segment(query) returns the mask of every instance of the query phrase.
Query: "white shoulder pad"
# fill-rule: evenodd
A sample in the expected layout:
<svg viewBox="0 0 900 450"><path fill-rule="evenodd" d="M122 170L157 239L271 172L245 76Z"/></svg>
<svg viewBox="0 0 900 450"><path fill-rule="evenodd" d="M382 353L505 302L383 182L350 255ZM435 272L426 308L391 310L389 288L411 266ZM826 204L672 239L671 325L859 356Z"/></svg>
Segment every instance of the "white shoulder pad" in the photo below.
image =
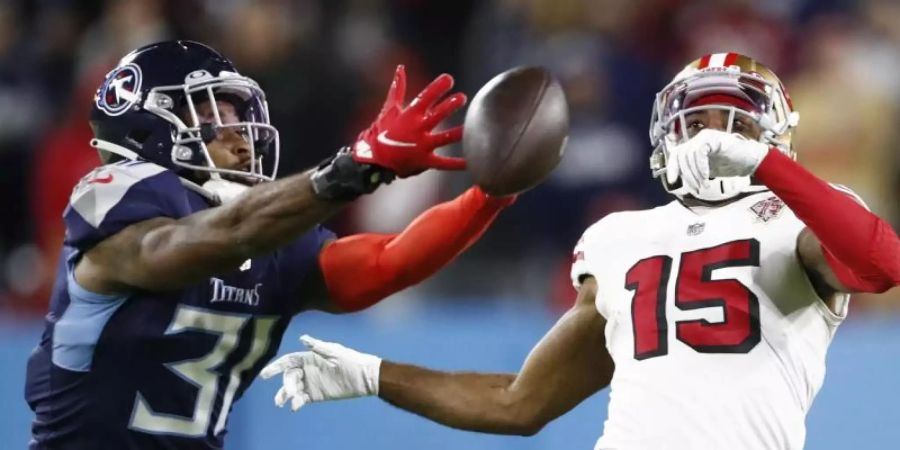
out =
<svg viewBox="0 0 900 450"><path fill-rule="evenodd" d="M570 274L572 282L576 289L580 288L583 277L590 275L594 275L591 262L592 255L597 252L598 247L601 247L604 240L609 238L610 233L613 222L617 221L617 217L621 216L621 213L611 213L587 228L575 246L573 253L573 262Z"/></svg>
<svg viewBox="0 0 900 450"><path fill-rule="evenodd" d="M131 187L141 181L167 170L163 167L152 163L140 161L128 161L98 167L83 177L73 190L70 199L70 205L84 220L94 227L99 227L110 210L119 203Z"/></svg>

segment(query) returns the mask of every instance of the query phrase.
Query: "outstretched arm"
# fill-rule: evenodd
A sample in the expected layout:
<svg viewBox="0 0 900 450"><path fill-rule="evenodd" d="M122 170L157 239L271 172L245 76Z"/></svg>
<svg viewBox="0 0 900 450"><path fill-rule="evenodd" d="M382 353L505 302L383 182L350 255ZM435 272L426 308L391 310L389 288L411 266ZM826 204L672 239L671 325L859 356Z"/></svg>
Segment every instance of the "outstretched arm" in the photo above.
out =
<svg viewBox="0 0 900 450"><path fill-rule="evenodd" d="M438 77L409 104L405 105L405 69L399 66L382 110L374 122L351 148L343 150L315 170L251 188L232 202L178 219L155 216L123 228L85 251L75 270L75 277L82 286L93 292L113 294L130 292L135 288L158 291L172 290L193 284L212 275L235 269L246 259L270 252L289 243L329 217L349 200L372 191L388 177L409 177L431 168L459 170L466 165L461 159L435 155L434 149L461 140L462 127L432 133L435 127L465 103L465 96L460 92L441 99L453 87L453 78L445 74ZM91 199L115 197L114 192L86 197L89 208L96 203Z"/></svg>
<svg viewBox="0 0 900 450"><path fill-rule="evenodd" d="M236 200L223 206L208 209L180 219L158 217L131 225L99 243L85 253L75 269L75 277L84 288L97 293L122 293L137 288L156 291L176 289L196 282L213 274L236 269L244 260L273 250L288 243L338 210L341 204L320 200L314 195L308 172L252 188Z"/></svg>
<svg viewBox="0 0 900 450"><path fill-rule="evenodd" d="M512 197L501 198L489 196L474 186L455 199L430 208L418 217L400 234L358 234L339 239L324 246L319 258L320 266L330 301L323 305L313 305L319 309L335 312L350 312L367 308L393 293L419 283L451 261L480 238L502 209L514 201Z"/></svg>
<svg viewBox="0 0 900 450"><path fill-rule="evenodd" d="M593 394L609 384L615 366L605 347L605 321L595 308L596 284L593 278L587 278L580 289L576 305L564 315L532 351L518 374L450 373L390 362L334 344L303 338L312 351L285 355L262 370L264 379L284 371L284 385L276 396L276 403L280 406L291 398L295 410L309 402L375 395L398 407L451 427L489 433L531 435Z"/></svg>
<svg viewBox="0 0 900 450"><path fill-rule="evenodd" d="M605 321L595 308L596 283L593 278L588 278L581 287L575 307L565 314L532 351L517 375L439 372L423 368L384 361L381 367L379 397L402 409L413 412L434 421L454 428L499 434L533 435L548 423L573 408L591 395L609 384L614 368L613 362L606 349L604 333Z"/></svg>

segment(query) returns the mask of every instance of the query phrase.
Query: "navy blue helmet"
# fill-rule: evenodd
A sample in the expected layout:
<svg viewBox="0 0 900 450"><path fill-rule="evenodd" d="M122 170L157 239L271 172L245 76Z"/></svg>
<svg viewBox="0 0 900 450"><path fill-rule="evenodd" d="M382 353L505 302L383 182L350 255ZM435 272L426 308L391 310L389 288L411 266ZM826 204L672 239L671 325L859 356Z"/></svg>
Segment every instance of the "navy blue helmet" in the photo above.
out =
<svg viewBox="0 0 900 450"><path fill-rule="evenodd" d="M198 42L178 40L152 44L136 49L121 59L116 67L108 73L95 96L90 119L95 138L91 143L108 163L109 157L146 160L173 170L183 178L194 180L198 171L209 172L212 179L224 175L233 175L256 181L271 181L277 174L279 150L278 131L270 124L265 94L255 81L241 75L230 61L212 48ZM206 146L224 129L232 129L245 138L249 145L252 163L247 171L216 167ZM238 118L224 123L219 112L218 101L225 101L234 105ZM203 123L197 116L197 106L209 101L214 118Z"/></svg>

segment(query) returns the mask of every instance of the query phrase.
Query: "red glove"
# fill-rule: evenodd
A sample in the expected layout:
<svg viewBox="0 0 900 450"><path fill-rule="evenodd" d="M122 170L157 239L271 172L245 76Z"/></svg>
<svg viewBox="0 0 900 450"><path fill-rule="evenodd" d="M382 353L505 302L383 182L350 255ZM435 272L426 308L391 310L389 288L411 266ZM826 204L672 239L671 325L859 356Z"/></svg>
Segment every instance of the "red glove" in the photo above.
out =
<svg viewBox="0 0 900 450"><path fill-rule="evenodd" d="M402 178L418 174L428 169L461 170L465 168L465 161L461 158L444 157L433 153L436 148L459 141L462 137L462 126L435 133L431 132L437 125L466 103L466 96L462 93L456 93L437 103L454 85L453 77L444 73L432 81L407 107L403 106L406 88L406 77L404 65L398 65L387 98L378 116L372 125L360 134L358 140L351 148L352 157L357 162L386 168Z"/></svg>

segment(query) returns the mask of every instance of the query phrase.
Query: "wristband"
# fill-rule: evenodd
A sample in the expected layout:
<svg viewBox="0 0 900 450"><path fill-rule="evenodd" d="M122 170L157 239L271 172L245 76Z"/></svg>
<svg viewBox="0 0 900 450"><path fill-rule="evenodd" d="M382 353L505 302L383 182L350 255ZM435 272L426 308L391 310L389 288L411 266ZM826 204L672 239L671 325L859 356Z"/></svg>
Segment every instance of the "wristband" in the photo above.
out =
<svg viewBox="0 0 900 450"><path fill-rule="evenodd" d="M343 147L336 155L326 160L317 167L310 177L315 194L321 199L335 201L351 201L362 195L370 193L383 183L388 184L394 179L395 175L390 171L368 164L360 164L353 159L349 147Z"/></svg>

